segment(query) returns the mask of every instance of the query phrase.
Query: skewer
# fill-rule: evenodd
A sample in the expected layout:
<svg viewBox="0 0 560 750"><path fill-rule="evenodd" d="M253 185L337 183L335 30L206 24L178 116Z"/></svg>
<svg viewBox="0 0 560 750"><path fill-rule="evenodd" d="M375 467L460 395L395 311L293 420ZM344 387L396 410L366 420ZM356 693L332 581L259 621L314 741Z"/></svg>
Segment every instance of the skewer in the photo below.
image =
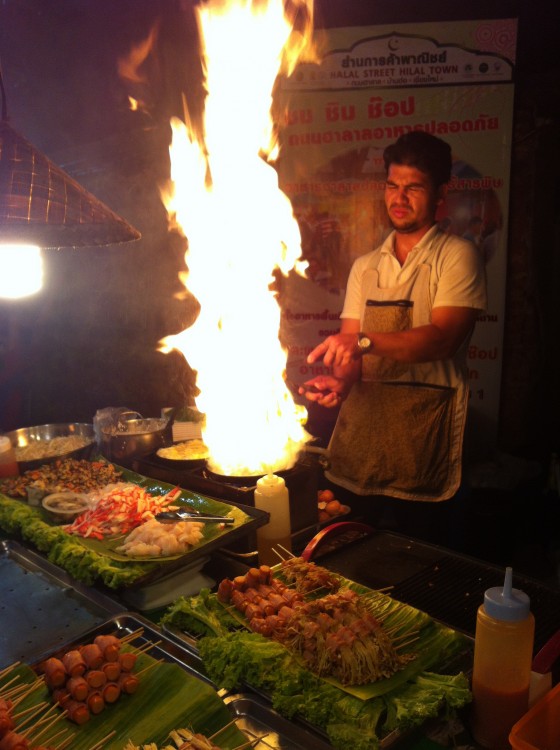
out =
<svg viewBox="0 0 560 750"><path fill-rule="evenodd" d="M138 672L133 673L134 677L138 677L145 672L152 668L158 664L161 664L164 660L163 658L153 662L153 663L147 666Z"/></svg>
<svg viewBox="0 0 560 750"><path fill-rule="evenodd" d="M50 715L51 714L55 713L57 708L59 707L59 703L55 703L50 705L50 706L45 713L42 720L37 723L43 723L44 719ZM46 704L48 703L44 702L40 704L38 705L48 705Z"/></svg>
<svg viewBox="0 0 560 750"><path fill-rule="evenodd" d="M233 720L219 729L212 735L207 739L211 741L221 733L233 725L236 724L237 718L234 718Z"/></svg>
<svg viewBox="0 0 560 750"><path fill-rule="evenodd" d="M133 652L138 655L146 653L153 648L160 645L163 641L161 639L156 642L149 642L141 647L133 647Z"/></svg>
<svg viewBox="0 0 560 750"><path fill-rule="evenodd" d="M243 750L246 748L251 747L255 747L257 743L258 743L263 739L269 735L265 734L260 737L256 738L234 748L234 750Z"/></svg>
<svg viewBox="0 0 560 750"><path fill-rule="evenodd" d="M280 544L278 544L278 546L283 552L287 554L288 558L294 558L298 556L296 555L286 548Z"/></svg>
<svg viewBox="0 0 560 750"><path fill-rule="evenodd" d="M17 661L12 664L0 670L0 679L1 679L16 667L20 665L22 663L19 661Z"/></svg>
<svg viewBox="0 0 560 750"><path fill-rule="evenodd" d="M395 650L398 650L406 647L414 643L419 640L419 635L417 635L417 636L408 641L401 643L396 646L394 646Z"/></svg>
<svg viewBox="0 0 560 750"><path fill-rule="evenodd" d="M88 750L97 750L103 746L108 740L116 734L116 730L112 730L112 731L89 748Z"/></svg>
<svg viewBox="0 0 560 750"><path fill-rule="evenodd" d="M46 732L51 729L52 725L66 717L68 712L65 711L57 715L50 717L46 724L37 735L34 736L33 742L36 743L37 739ZM28 738L41 724L45 722L45 719L42 719L35 724L26 731L22 733L22 736Z"/></svg>
<svg viewBox="0 0 560 750"><path fill-rule="evenodd" d="M52 726L55 722L64 717L61 716L53 716L52 721L37 734L33 738L33 744L35 744L41 735L48 731ZM52 740L62 734L68 732L68 727L64 727L55 734L49 738L49 745L52 741ZM23 736L25 737L25 733Z"/></svg>
<svg viewBox="0 0 560 750"><path fill-rule="evenodd" d="M44 684L44 677L38 677L29 687L25 686L20 686L12 691L10 692L16 692L20 693L17 698L13 700L13 708L17 707L25 698L35 690L43 686ZM21 693L22 688L28 687L22 692Z"/></svg>
<svg viewBox="0 0 560 750"><path fill-rule="evenodd" d="M19 725L20 727L24 725L28 720L32 718L38 713L40 713L43 708L48 705L46 701L44 701L36 705L31 706L23 710L17 714L12 714L12 718L17 721L26 714L32 714L26 717Z"/></svg>
<svg viewBox="0 0 560 750"><path fill-rule="evenodd" d="M391 627L384 627L384 632L388 635L392 636L393 633L397 633L399 631L403 629L403 623L399 623ZM415 631L406 631L406 633L411 632L418 632L417 630ZM407 627L407 625L404 626L405 627Z"/></svg>
<svg viewBox="0 0 560 750"><path fill-rule="evenodd" d="M127 643L144 634L144 627L141 627L136 630L125 636L123 636L119 639L121 643Z"/></svg>
<svg viewBox="0 0 560 750"><path fill-rule="evenodd" d="M280 561L285 562L287 558L283 557L279 551L277 549L273 547L272 550L273 553L276 554Z"/></svg>
<svg viewBox="0 0 560 750"><path fill-rule="evenodd" d="M399 641L403 641L404 639L416 636L418 636L419 632L418 630L413 630L404 633L391 639L393 643L395 643Z"/></svg>
<svg viewBox="0 0 560 750"><path fill-rule="evenodd" d="M374 589L375 592L378 593L384 594L386 592L391 591L394 589L394 585L390 585L382 588Z"/></svg>
<svg viewBox="0 0 560 750"><path fill-rule="evenodd" d="M22 677L19 675L17 675L14 677L2 687L1 694L5 697L7 697L8 693L9 692L13 692L13 688L12 691L6 691L6 688L10 686L13 683L19 680Z"/></svg>
<svg viewBox="0 0 560 750"><path fill-rule="evenodd" d="M59 732L48 738L48 744L53 746L53 742L60 736L68 733L70 729L66 728L62 728ZM66 738L63 742L58 748L58 750L62 750L62 747L67 747L68 743L74 741L74 737L71 733L70 736Z"/></svg>
<svg viewBox="0 0 560 750"><path fill-rule="evenodd" d="M66 750L74 740L75 739L73 735L70 735L69 737L60 744L56 750Z"/></svg>

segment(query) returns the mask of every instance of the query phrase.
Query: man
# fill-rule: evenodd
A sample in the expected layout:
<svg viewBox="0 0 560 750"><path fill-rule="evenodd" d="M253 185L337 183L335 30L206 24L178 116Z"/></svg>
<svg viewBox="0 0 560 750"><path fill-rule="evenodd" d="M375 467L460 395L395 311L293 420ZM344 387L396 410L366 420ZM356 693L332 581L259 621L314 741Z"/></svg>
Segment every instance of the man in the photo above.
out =
<svg viewBox="0 0 560 750"><path fill-rule="evenodd" d="M428 506L453 497L460 486L462 447L468 398L466 352L477 316L486 306L485 276L479 253L471 243L438 229L435 212L445 199L453 161L449 145L428 133L417 131L403 135L383 152L386 173L385 204L393 231L381 246L355 261L348 280L340 334L328 337L308 355L309 364L321 359L332 368L332 375L315 377L299 389L308 399L326 407L342 406L329 445L328 479L358 496L376 496L378 502L363 503L363 508L378 508L380 496L409 501L403 505Z"/></svg>

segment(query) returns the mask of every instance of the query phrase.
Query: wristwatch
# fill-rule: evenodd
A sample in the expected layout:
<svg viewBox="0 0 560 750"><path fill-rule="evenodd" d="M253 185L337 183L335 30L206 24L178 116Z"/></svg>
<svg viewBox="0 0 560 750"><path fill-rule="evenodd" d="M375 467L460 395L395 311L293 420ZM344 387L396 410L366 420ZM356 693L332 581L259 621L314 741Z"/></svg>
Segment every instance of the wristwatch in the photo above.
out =
<svg viewBox="0 0 560 750"><path fill-rule="evenodd" d="M364 354L370 352L373 347L373 343L369 337L363 332L358 332L358 338L357 342L359 351L360 354Z"/></svg>

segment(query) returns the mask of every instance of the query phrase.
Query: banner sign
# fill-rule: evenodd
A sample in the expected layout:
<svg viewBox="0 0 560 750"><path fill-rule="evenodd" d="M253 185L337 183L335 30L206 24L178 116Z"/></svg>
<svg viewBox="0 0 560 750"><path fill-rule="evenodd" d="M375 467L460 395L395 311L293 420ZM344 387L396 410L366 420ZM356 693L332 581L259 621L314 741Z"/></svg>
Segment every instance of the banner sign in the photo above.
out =
<svg viewBox="0 0 560 750"><path fill-rule="evenodd" d="M492 446L498 428L505 292L508 210L517 22L513 19L335 29L323 31L321 63L300 65L282 85L274 103L278 108L281 145L277 167L281 187L290 199L302 234L302 256L309 264L305 278L292 273L281 285L282 322L281 337L288 351L288 380L298 383L325 371L321 362L311 367L305 361L307 353L326 336L338 332L347 276L354 258L377 247L390 230L383 201L384 179L382 151L403 133L421 129L445 139L453 149L453 173L447 200L437 218L443 230L471 238L485 257L488 286L488 309L479 318L469 349L470 424L477 434L477 446L481 451Z"/></svg>

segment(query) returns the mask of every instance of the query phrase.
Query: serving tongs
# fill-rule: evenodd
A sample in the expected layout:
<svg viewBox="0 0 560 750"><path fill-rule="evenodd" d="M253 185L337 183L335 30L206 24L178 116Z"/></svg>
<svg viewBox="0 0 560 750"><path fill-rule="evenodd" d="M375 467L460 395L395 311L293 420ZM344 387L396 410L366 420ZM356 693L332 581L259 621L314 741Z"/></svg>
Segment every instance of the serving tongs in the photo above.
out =
<svg viewBox="0 0 560 750"><path fill-rule="evenodd" d="M235 523L234 517L222 516L206 515L188 511L183 509L178 509L174 511L164 511L155 515L155 520L161 523L174 523L180 521L192 521L204 523L221 523L226 525L230 525Z"/></svg>

